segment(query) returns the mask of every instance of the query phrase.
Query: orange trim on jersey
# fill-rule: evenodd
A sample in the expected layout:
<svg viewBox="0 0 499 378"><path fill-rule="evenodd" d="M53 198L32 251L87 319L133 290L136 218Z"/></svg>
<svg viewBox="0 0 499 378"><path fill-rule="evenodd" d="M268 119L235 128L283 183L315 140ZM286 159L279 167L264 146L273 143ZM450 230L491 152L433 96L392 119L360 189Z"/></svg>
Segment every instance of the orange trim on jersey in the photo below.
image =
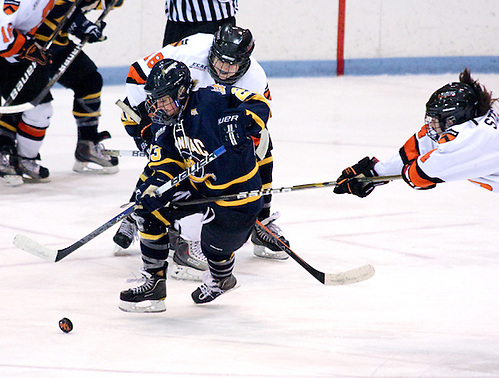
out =
<svg viewBox="0 0 499 378"><path fill-rule="evenodd" d="M18 125L18 129L19 131L24 133L24 134L32 136L36 138L42 138L45 136L46 132L46 128L41 129L27 124L21 120Z"/></svg>
<svg viewBox="0 0 499 378"><path fill-rule="evenodd" d="M251 137L252 141L253 139L253 144L256 146L258 146L260 143L261 138L256 137L252 136Z"/></svg>
<svg viewBox="0 0 499 378"><path fill-rule="evenodd" d="M415 161L410 166L407 172L408 177L409 179L415 186L423 188L431 186L435 184L435 183L425 179L420 176L417 169L417 165Z"/></svg>
<svg viewBox="0 0 499 378"><path fill-rule="evenodd" d="M417 148L417 141L415 136L413 135L410 139L406 141L402 148L409 162L410 161L414 160L419 157L419 152Z"/></svg>
<svg viewBox="0 0 499 378"><path fill-rule="evenodd" d="M6 50L1 53L0 52L0 57L10 57L16 54L18 54L21 49L26 42L26 37L22 34L16 30L14 28L13 32L15 36L15 39L8 50Z"/></svg>
<svg viewBox="0 0 499 378"><path fill-rule="evenodd" d="M264 92L264 97L269 100L271 101L272 99L269 88L267 87L265 91Z"/></svg>
<svg viewBox="0 0 499 378"><path fill-rule="evenodd" d="M456 138L456 135L448 134L448 133L443 135L439 138L438 143L441 144L452 141L453 140Z"/></svg>
<svg viewBox="0 0 499 378"><path fill-rule="evenodd" d="M483 183L469 179L469 181L480 186L485 189L491 191L493 191L493 187L488 184Z"/></svg>
<svg viewBox="0 0 499 378"><path fill-rule="evenodd" d="M128 78L127 80L127 82L132 82L138 84L144 84L146 83L146 79L141 76L134 66L135 65L131 65L130 68L127 78ZM130 80L128 80L128 79L132 79Z"/></svg>

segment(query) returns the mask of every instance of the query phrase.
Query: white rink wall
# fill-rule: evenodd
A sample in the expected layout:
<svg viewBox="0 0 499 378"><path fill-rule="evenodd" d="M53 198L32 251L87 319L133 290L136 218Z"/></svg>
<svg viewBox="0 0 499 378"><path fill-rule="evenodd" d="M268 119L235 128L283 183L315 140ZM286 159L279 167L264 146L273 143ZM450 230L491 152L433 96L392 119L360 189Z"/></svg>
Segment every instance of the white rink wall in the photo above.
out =
<svg viewBox="0 0 499 378"><path fill-rule="evenodd" d="M497 0L478 0L471 2L463 0L422 1L410 0L402 1L390 0L358 1L346 0L345 52L345 74L381 74L459 72L464 65L469 66L476 72L499 72L499 14ZM258 44L253 55L262 63L269 76L313 76L334 75L336 71L336 56L338 13L338 1L320 0L309 2L298 0L239 0L238 24L251 29ZM165 24L164 0L126 0L123 6L113 11L106 20L108 24L105 31L108 38L107 42L86 46L85 50L103 70L104 77L123 71L131 62L160 48ZM96 18L98 13L93 11L88 18Z"/></svg>

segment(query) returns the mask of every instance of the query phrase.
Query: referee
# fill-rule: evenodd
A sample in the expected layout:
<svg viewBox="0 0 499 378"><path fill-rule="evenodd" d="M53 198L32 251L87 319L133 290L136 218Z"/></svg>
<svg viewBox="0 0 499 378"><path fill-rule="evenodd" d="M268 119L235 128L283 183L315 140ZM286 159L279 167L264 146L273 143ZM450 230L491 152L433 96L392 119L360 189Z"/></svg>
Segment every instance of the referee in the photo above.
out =
<svg viewBox="0 0 499 378"><path fill-rule="evenodd" d="M166 0L165 11L167 20L163 42L163 46L179 41L187 36L199 33L205 33L214 34L223 25L228 23L234 25L236 24L235 15L238 8L238 0Z"/></svg>

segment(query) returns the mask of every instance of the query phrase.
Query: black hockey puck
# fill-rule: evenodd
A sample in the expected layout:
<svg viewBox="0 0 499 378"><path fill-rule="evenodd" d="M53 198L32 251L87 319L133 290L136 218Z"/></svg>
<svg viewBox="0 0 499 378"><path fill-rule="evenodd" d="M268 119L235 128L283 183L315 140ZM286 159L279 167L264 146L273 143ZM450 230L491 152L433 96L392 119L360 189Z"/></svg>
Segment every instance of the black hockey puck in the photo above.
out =
<svg viewBox="0 0 499 378"><path fill-rule="evenodd" d="M73 327L73 325L71 321L67 318L62 318L64 319L59 320L59 327L63 332L68 333L72 331Z"/></svg>

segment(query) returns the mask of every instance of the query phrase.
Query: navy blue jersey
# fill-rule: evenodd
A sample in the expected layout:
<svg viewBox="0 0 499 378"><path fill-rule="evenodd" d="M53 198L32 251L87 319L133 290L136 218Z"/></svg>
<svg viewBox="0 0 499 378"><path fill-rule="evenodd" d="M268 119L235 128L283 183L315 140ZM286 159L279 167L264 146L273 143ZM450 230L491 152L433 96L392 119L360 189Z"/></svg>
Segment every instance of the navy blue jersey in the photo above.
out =
<svg viewBox="0 0 499 378"><path fill-rule="evenodd" d="M224 144L223 135L218 124L218 119L232 109L244 110L245 114L251 116L251 122L247 125L246 130L251 137L235 149L227 145L227 152L205 167L190 178L190 190L197 196L213 196L236 193L242 191L259 190L262 186L255 154L254 143L260 136L260 132L265 128L270 115L270 108L266 99L259 94L234 87L217 84L191 93L190 98L184 109L179 122L173 126L163 126L156 134L156 139L151 152L148 168L153 171L155 176L161 175L164 180L175 177L187 167L202 159L219 147ZM252 197L235 201L217 201L220 206L237 206L257 201L261 197ZM167 192L165 200L174 195ZM156 128L161 126L154 125L151 127Z"/></svg>

